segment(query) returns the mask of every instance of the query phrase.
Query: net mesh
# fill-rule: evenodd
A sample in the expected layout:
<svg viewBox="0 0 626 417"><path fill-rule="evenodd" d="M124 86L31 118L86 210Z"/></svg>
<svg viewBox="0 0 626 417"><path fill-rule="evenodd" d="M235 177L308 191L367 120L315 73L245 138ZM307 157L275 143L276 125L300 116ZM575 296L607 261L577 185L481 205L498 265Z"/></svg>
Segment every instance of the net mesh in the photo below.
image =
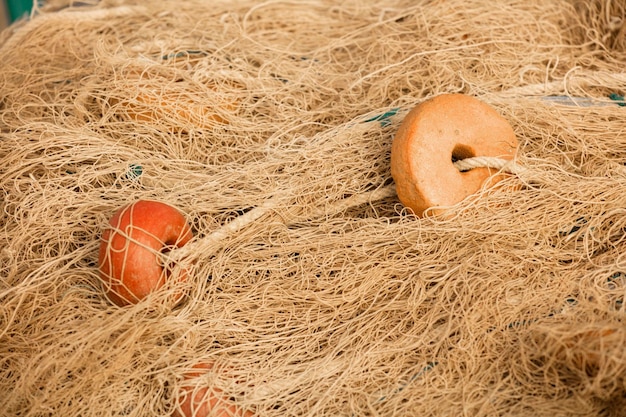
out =
<svg viewBox="0 0 626 417"><path fill-rule="evenodd" d="M173 415L186 386L210 388L229 408L262 416L389 416L393 415L480 416L619 416L626 404L625 298L626 119L625 115L626 7L622 1L578 0L314 1L106 1L49 2L0 34L0 248L0 416L126 416ZM468 93L490 104L512 124L520 144L516 161L524 170L448 209L446 216L414 217L403 208L394 194L389 167L391 141L404 115L419 102L442 93ZM169 290L189 294L180 305L170 309L162 291L135 305L120 308L107 301L97 273L99 239L115 209L142 198L163 201L183 211L194 232L194 240L172 253L189 278Z"/></svg>

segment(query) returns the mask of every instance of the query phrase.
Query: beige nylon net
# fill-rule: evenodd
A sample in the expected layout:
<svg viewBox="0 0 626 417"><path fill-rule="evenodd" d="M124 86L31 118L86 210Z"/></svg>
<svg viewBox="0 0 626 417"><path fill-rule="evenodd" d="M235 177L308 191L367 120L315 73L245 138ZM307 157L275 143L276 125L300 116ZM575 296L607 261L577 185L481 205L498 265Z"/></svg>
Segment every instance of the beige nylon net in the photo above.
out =
<svg viewBox="0 0 626 417"><path fill-rule="evenodd" d="M236 1L105 1L49 3L0 34L0 416L168 416L174 414L185 386L214 389L225 405L262 416L620 416L626 406L626 112L626 5L622 0ZM441 93L466 93L489 103L512 124L520 143L516 162L524 170L448 209L446 216L417 218L404 210L394 193L388 162L392 139L404 115L417 103ZM163 291L135 305L119 308L105 298L97 268L99 238L115 209L142 198L163 201L185 213L195 237L186 247L168 254L189 271L184 302L171 309ZM196 364L205 364L206 372L189 373Z"/></svg>

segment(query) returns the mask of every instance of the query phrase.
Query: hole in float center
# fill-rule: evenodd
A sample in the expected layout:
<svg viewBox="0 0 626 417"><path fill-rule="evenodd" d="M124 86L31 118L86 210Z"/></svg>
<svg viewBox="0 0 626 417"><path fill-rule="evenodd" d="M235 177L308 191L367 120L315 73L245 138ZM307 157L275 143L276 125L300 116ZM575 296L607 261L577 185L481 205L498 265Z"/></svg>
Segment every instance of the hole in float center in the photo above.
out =
<svg viewBox="0 0 626 417"><path fill-rule="evenodd" d="M452 153L451 158L452 163L465 159L474 157L476 156L474 150L470 147L466 145L461 144L457 144L453 149Z"/></svg>

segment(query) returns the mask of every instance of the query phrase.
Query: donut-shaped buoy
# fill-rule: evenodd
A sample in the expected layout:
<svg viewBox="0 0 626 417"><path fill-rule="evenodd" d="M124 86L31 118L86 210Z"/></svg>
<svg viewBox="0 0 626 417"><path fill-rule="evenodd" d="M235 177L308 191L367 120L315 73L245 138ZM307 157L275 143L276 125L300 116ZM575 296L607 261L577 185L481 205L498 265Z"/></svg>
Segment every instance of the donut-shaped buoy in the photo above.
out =
<svg viewBox="0 0 626 417"><path fill-rule="evenodd" d="M169 250L183 246L192 238L192 232L184 216L175 208L167 204L155 201L141 200L121 208L115 212L110 221L110 227L103 232L99 252L99 268L100 276L104 283L107 296L111 301L120 306L136 303L164 285L170 274L169 270L163 266L159 255ZM183 270L176 278L181 281L186 279L187 272Z"/></svg>
<svg viewBox="0 0 626 417"><path fill-rule="evenodd" d="M195 386L190 383L191 380L200 377L205 373L211 371L213 367L213 363L201 363L193 366L193 370L185 374L185 382L182 387L177 399L177 409L173 412L173 417L207 417L211 416L220 417L250 417L255 416L253 412L241 408L224 395L222 391L218 388L200 387Z"/></svg>
<svg viewBox="0 0 626 417"><path fill-rule="evenodd" d="M453 165L455 161L477 156L494 157L510 160L514 157L518 143L511 125L491 107L478 99L462 94L442 94L419 104L406 115L393 140L391 154L391 174L395 182L397 195L403 205L409 208L418 216L422 216L427 209L434 207L449 207L459 202L480 189L489 177L494 183L502 179L503 175L491 176L496 171L489 168L477 168L462 172Z"/></svg>

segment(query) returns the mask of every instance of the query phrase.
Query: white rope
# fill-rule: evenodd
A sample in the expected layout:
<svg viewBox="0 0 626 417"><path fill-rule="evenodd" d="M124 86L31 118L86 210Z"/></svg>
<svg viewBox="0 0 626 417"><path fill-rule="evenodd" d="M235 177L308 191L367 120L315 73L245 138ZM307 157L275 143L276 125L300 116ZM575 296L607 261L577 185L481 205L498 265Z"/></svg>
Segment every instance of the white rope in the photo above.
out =
<svg viewBox="0 0 626 417"><path fill-rule="evenodd" d="M191 252L195 252L199 250L204 253L215 250L224 240L273 211L278 204L278 198L275 197L256 207L219 228L210 234L204 237L188 243L184 246L171 251L162 256L169 262L177 261L173 258L180 259ZM390 185L372 191L351 196L328 205L305 215L286 216L281 220L288 225L296 222L320 217L325 215L329 216L359 205L395 196L395 185Z"/></svg>
<svg viewBox="0 0 626 417"><path fill-rule="evenodd" d="M496 157L478 156L480 157L473 157L460 160L454 162L454 165L459 171L464 172L476 168L481 168L483 167L496 169L505 172L513 174L520 174L524 169L513 161Z"/></svg>

